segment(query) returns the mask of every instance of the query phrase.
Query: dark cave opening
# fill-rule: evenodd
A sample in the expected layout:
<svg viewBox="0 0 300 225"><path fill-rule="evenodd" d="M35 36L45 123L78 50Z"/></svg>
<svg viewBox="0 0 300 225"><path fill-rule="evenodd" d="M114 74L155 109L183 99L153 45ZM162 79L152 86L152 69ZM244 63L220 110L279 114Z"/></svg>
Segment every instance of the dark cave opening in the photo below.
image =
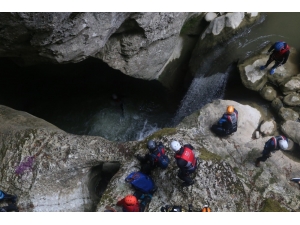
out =
<svg viewBox="0 0 300 225"><path fill-rule="evenodd" d="M176 111L182 96L167 89L157 80L148 81L135 78L125 75L119 71L111 68L105 63L100 60L94 58L90 58L75 64L41 64L33 66L21 67L17 65L9 58L0 58L1 69L0 82L0 104L19 110L27 112L35 116L43 119L55 125L61 129L72 134L101 136L110 140L119 141L136 140L144 135L133 134L133 132L144 132L145 134L151 130L159 129L165 127L169 122ZM113 108L111 102L113 93L115 93L122 97L125 107L125 118L119 118L118 108ZM113 127L122 127L124 130L110 131L119 137L116 137L107 131ZM133 127L133 124L138 124L138 127ZM120 137L123 132L127 134Z"/></svg>

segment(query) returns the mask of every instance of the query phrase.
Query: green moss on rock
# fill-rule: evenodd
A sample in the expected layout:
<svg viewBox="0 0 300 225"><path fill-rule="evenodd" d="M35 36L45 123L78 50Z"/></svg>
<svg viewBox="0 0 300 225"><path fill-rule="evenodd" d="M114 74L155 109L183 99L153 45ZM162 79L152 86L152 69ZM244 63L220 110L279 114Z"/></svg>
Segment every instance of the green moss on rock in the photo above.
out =
<svg viewBox="0 0 300 225"><path fill-rule="evenodd" d="M289 212L286 208L282 207L281 208L281 204L275 200L274 200L270 198L269 198L264 201L263 209L262 207L261 212Z"/></svg>
<svg viewBox="0 0 300 225"><path fill-rule="evenodd" d="M222 158L220 158L222 157L218 155L211 152L204 148L201 148L200 151L201 155L200 156L201 159L207 161L211 160L212 161L216 161L220 162Z"/></svg>
<svg viewBox="0 0 300 225"><path fill-rule="evenodd" d="M198 15L194 15L189 18L183 25L181 29L180 34L187 34L192 31L196 29L198 29L196 28L200 26L199 25L204 16L204 14L200 14Z"/></svg>

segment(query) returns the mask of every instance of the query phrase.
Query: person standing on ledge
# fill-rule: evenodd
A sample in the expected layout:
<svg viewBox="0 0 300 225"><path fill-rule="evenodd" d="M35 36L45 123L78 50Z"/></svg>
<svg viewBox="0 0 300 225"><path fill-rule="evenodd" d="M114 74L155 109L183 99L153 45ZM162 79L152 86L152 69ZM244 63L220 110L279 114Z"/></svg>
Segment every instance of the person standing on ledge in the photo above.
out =
<svg viewBox="0 0 300 225"><path fill-rule="evenodd" d="M288 59L290 52L290 48L288 44L282 41L278 41L273 44L268 51L268 55L270 52L271 54L266 64L260 67L260 70L263 70L268 67L269 64L273 61L275 61L275 63L272 67L270 71L270 73L272 76L275 72L276 68L284 64L285 64Z"/></svg>
<svg viewBox="0 0 300 225"><path fill-rule="evenodd" d="M192 145L188 144L187 144L182 147L179 142L174 140L170 144L171 149L175 152L174 156L178 167L179 167L179 170L177 175L180 179L184 181L181 185L184 187L194 184L194 180L190 177L190 174L194 173L197 168L197 159L193 150L194 149Z"/></svg>

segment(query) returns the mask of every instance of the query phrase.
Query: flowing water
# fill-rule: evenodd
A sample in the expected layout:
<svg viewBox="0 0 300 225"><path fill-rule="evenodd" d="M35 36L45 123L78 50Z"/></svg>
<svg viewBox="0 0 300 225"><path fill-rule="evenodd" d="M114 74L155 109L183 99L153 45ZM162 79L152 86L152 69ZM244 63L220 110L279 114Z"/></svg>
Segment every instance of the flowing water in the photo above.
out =
<svg viewBox="0 0 300 225"><path fill-rule="evenodd" d="M256 105L266 118L275 118L270 107L270 102L262 99L258 93L247 89L243 85L239 76L239 72L235 64L240 60L242 60L255 54L261 49L271 42L282 40L298 50L300 49L300 45L297 33L300 31L294 32L300 20L300 13L262 13L261 18L253 25L238 35L229 40L226 45L218 46L209 53L206 57L203 64L199 68L196 75L183 99L179 108L173 120L174 126L184 118L208 103L216 99L224 99L233 100L243 104Z"/></svg>
<svg viewBox="0 0 300 225"><path fill-rule="evenodd" d="M173 126L177 124L186 116L199 109L207 103L219 98L233 100L244 104L255 103L262 107L266 114L272 117L269 108L269 102L263 100L258 93L243 88L236 66L236 62L250 56L269 43L279 40L285 40L292 48L300 49L297 26L300 20L300 13L264 13L260 21L259 21L244 32L228 41L226 45L213 49L191 83L185 95L174 95L168 92L159 82L151 81L144 81L125 76L119 72L98 61L90 60L76 64L60 65L47 65L21 68L4 59L0 61L1 66L0 83L0 104L30 113L47 121L70 133L82 135L90 135L101 136L114 141L141 140L157 130L167 126ZM124 116L120 107L111 97L113 93L119 94L122 98L124 109Z"/></svg>

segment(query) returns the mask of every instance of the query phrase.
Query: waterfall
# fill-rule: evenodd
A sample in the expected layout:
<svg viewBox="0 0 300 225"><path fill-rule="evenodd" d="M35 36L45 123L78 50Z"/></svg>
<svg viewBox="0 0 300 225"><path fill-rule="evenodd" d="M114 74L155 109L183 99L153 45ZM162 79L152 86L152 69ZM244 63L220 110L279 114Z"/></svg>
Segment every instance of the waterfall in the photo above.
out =
<svg viewBox="0 0 300 225"><path fill-rule="evenodd" d="M197 110L201 109L203 106L211 102L216 99L223 99L224 95L229 74L230 74L233 69L236 65L236 63L232 63L227 69L224 73L217 73L212 75L208 77L200 76L194 78L186 94L182 100L181 104L174 117L172 121L172 126L176 126L184 117L188 116Z"/></svg>

